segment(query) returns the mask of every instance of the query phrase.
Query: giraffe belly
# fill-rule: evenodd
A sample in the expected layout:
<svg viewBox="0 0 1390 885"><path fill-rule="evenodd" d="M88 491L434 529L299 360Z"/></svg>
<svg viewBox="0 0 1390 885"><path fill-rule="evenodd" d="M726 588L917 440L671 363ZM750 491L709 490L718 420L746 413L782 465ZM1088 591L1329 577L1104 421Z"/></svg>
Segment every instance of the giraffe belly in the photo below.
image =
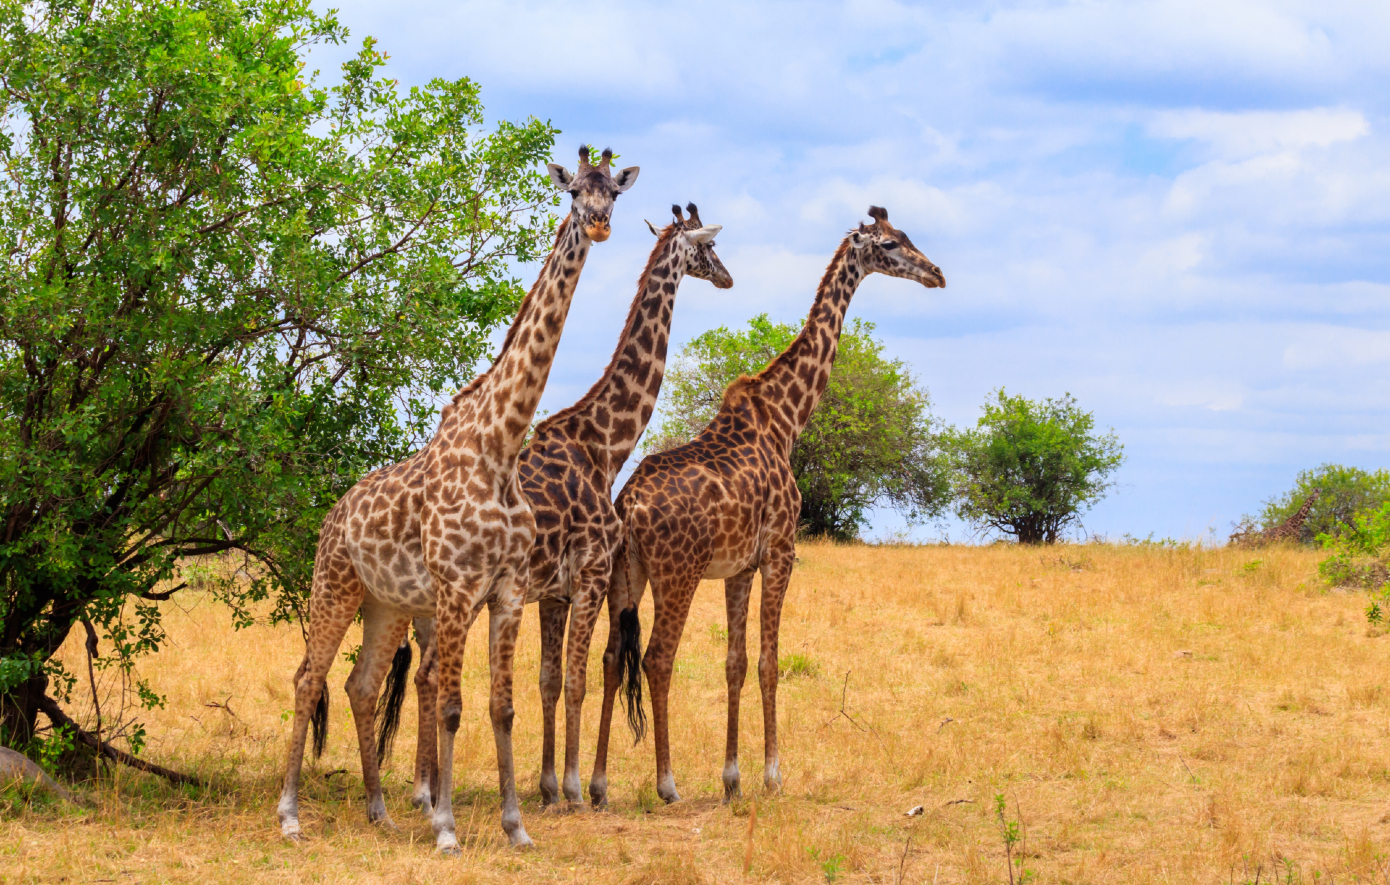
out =
<svg viewBox="0 0 1390 885"><path fill-rule="evenodd" d="M433 580L421 556L411 556L403 552L386 561L373 557L355 557L358 573L366 587L367 594L374 603L408 614L411 617L434 617L436 609L436 596Z"/></svg>

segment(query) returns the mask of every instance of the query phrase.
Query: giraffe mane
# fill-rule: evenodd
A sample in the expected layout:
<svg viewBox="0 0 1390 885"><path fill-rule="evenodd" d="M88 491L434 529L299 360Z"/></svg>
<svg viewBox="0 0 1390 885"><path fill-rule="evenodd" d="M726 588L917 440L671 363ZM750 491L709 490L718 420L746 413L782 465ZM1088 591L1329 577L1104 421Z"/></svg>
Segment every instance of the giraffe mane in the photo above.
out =
<svg viewBox="0 0 1390 885"><path fill-rule="evenodd" d="M580 400L548 417L536 425L535 433L536 437L557 423L587 408L599 395L614 373L621 352L637 313L641 308L640 299L633 297L628 315L617 343L603 374ZM667 246L674 235L682 227L673 223L660 230L656 246L652 249L647 263L638 279L638 289L643 292L649 284L651 272L665 254Z"/></svg>

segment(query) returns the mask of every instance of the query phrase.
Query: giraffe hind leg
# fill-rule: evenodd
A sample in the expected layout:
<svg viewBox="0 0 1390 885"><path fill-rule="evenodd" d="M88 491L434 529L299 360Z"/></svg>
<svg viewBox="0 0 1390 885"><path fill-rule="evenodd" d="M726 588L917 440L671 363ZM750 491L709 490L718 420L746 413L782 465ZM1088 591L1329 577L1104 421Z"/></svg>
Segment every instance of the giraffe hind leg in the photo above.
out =
<svg viewBox="0 0 1390 885"><path fill-rule="evenodd" d="M437 715L438 675L438 650L434 642L435 622L433 618L415 618L414 623L416 640L420 653L420 662L415 679L418 713L418 728L412 805L421 811L427 818L432 816L439 779Z"/></svg>
<svg viewBox="0 0 1390 885"><path fill-rule="evenodd" d="M337 651L362 601L364 588L350 564L333 571L321 564L310 601L310 618L306 630L306 650L304 658L294 678L295 694L295 711L287 755L286 773L277 812L282 834L297 841L301 836L298 795L306 743L310 722L324 697L326 677ZM329 588L323 575L331 571L340 580ZM329 557L320 551L320 560L326 564Z"/></svg>
<svg viewBox="0 0 1390 885"><path fill-rule="evenodd" d="M367 794L367 814L370 822L394 828L385 807L379 769L377 739L375 731L377 706L382 682L410 622L406 615L369 604L363 611L363 642L356 661L345 686L350 702L358 738L364 786Z"/></svg>

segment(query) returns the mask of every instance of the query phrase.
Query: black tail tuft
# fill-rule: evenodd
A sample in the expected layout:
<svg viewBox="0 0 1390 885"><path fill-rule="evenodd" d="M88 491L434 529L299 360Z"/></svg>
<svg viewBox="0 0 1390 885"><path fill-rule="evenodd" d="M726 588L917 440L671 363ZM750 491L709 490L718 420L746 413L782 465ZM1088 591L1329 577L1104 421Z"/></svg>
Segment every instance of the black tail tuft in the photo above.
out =
<svg viewBox="0 0 1390 885"><path fill-rule="evenodd" d="M329 697L326 681L322 688L320 697L316 705L310 720L313 736L313 754L316 759L320 758L324 749L327 735L329 707Z"/></svg>
<svg viewBox="0 0 1390 885"><path fill-rule="evenodd" d="M634 743L640 742L645 735L646 719L642 702L641 631L636 605L621 611L619 616L618 680L622 688L628 723L635 737Z"/></svg>
<svg viewBox="0 0 1390 885"><path fill-rule="evenodd" d="M409 669L412 661L412 651L408 637L395 652L375 714L377 725L377 749L378 765L383 764L390 755L393 743L400 724L400 716L407 690Z"/></svg>

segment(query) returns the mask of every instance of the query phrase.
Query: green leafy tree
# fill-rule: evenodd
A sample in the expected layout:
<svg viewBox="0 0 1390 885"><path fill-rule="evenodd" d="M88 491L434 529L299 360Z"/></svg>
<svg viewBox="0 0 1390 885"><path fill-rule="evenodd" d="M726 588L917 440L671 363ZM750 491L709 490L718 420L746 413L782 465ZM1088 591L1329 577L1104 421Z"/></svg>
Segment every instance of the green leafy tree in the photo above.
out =
<svg viewBox="0 0 1390 885"><path fill-rule="evenodd" d="M1368 471L1358 468L1329 463L1299 472L1291 489L1266 501L1258 515L1244 517L1236 529L1258 531L1279 526L1296 513L1315 489L1321 491L1300 531L1299 542L1312 545L1321 535L1336 538L1355 533L1357 517L1390 503L1390 471L1383 469Z"/></svg>
<svg viewBox="0 0 1390 885"><path fill-rule="evenodd" d="M855 319L844 329L825 395L793 448L791 463L802 497L801 530L808 535L851 540L866 523L866 510L875 505L891 506L915 521L940 514L948 499L949 488L925 389L919 386L904 363L884 356L882 343L873 339L874 324ZM687 344L674 361L662 385L661 422L643 442L645 452L662 451L691 441L715 416L727 385L741 375L757 373L791 344L800 327L772 322L764 314L750 320L747 329L735 331L722 327L704 333Z"/></svg>
<svg viewBox="0 0 1390 885"><path fill-rule="evenodd" d="M986 405L975 429L948 431L945 444L952 464L952 478L959 517L977 526L1015 536L1020 543L1053 543L1114 486L1108 477L1124 462L1123 447L1114 433L1097 434L1092 414L1080 409L1071 395L1039 401L1008 395L1002 387Z"/></svg>
<svg viewBox="0 0 1390 885"><path fill-rule="evenodd" d="M92 624L106 636L101 664L126 667L164 642L159 609L196 557L227 553L243 559L240 577L206 578L243 625L263 600L272 621L297 617L307 592L319 525L328 507L364 472L412 452L436 422L436 397L470 377L493 329L513 314L524 292L507 268L542 254L554 229L556 199L538 165L550 154L556 130L539 120L484 129L478 86L462 78L403 91L380 72L387 59L369 38L327 86L304 66L306 50L348 37L332 13L320 15L304 0L115 0L109 3L0 0L0 153L6 174L0 196L0 241L8 259L0 270L0 724L9 743L31 738L39 699L72 683L52 656L76 623Z"/></svg>

